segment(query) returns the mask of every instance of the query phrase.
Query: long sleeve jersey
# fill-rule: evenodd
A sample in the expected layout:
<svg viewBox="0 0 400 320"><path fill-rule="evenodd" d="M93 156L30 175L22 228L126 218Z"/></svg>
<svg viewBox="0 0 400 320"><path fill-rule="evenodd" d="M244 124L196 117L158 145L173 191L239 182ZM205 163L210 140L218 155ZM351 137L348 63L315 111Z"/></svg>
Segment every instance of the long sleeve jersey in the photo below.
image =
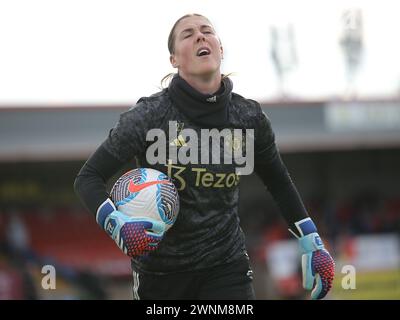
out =
<svg viewBox="0 0 400 320"><path fill-rule="evenodd" d="M227 147L231 150L246 149L247 155L254 157L254 170L260 177L273 196L289 226L307 216L307 212L282 160L275 142L275 137L270 121L257 102L231 92L231 83L226 81L223 86L224 90L213 95L187 96L181 99L181 93L175 93L176 88L171 86L156 94L139 100L136 106L121 114L119 121L104 141L83 166L75 181L75 190L86 207L95 214L98 208L109 196L106 183L115 173L128 163L132 163L132 167L136 166L156 169L168 175L178 189L180 200L180 211L174 226L166 233L157 250L146 256L132 259L132 268L138 272L153 273L159 274L202 269L234 261L246 253L244 233L240 228L238 210L240 175L237 170L240 166L235 161L223 162ZM165 133L165 141L156 141L160 144L165 143L166 156L157 163L149 163L149 148L154 148L155 139L150 139L148 134L153 128ZM221 131L227 128L231 133L243 132L242 139L233 134L226 139L219 139L220 153L216 157L215 147L204 148L205 143L204 134L205 129ZM170 147L174 147L178 153L195 144L199 155L190 157L178 157L173 162ZM199 109L203 106L195 104L204 97L205 108L199 114ZM251 139L245 140L246 130L251 132ZM246 143L253 143L253 150L246 148ZM183 135L185 129L191 133L190 137ZM171 135L171 124L177 129ZM223 107L218 108L218 102L223 102ZM190 99L196 99L196 103L191 103ZM187 162L189 158L198 161ZM214 161L219 157L221 161Z"/></svg>

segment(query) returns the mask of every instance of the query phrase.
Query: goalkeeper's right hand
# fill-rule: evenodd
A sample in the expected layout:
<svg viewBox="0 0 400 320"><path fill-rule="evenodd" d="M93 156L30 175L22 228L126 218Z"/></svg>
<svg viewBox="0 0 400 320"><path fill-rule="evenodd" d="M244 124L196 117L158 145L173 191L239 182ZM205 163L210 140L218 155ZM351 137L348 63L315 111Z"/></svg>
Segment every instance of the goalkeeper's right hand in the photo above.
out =
<svg viewBox="0 0 400 320"><path fill-rule="evenodd" d="M147 254L151 251L157 249L159 243L163 238L165 230L165 226L162 222L146 218L137 218L129 216L117 210L111 199L107 199L104 203L99 206L96 216L96 221L116 243L121 250L131 258Z"/></svg>

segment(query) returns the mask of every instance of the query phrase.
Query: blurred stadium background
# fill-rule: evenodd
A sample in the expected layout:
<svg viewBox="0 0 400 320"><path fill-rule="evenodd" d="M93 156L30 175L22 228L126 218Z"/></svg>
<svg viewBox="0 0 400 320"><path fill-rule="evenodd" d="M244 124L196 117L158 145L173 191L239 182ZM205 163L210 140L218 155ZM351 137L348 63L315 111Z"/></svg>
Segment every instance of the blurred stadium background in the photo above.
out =
<svg viewBox="0 0 400 320"><path fill-rule="evenodd" d="M0 63L0 299L132 299L130 262L97 226L92 216L83 209L73 192L73 180L83 163L117 121L119 114L133 105L137 98L157 91L156 86L143 87L145 72L153 85L169 72L166 39L173 22L186 12L199 12L209 16L219 30L226 51L224 70L238 72L233 78L235 91L247 97L258 99L271 119L283 158L326 244L336 261L336 279L328 299L400 299L400 62L400 49L394 38L400 26L394 14L400 8L395 1L338 1L330 5L312 1L300 1L294 9L288 1L268 2L246 1L246 5L230 4L232 11L226 16L227 1L206 1L200 7L193 1L153 1L139 6L133 2L88 1L84 4L42 1L3 1L0 6L0 36L3 44ZM302 289L297 243L290 235L273 201L257 177L252 175L242 178L240 216L255 274L255 286L258 299L306 299L306 294ZM42 284L44 265L53 265L56 269L56 290L44 290ZM138 10L143 11L143 32L125 22L138 20ZM356 271L355 288L347 289L349 265ZM152 11L154 5L165 6L161 13Z"/></svg>

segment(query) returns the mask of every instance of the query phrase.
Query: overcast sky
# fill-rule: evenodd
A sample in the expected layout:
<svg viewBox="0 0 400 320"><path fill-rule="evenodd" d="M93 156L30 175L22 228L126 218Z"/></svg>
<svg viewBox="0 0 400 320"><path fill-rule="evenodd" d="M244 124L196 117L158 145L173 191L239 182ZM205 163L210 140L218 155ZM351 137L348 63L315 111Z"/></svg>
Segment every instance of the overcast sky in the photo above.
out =
<svg viewBox="0 0 400 320"><path fill-rule="evenodd" d="M213 23L222 41L225 52L222 72L233 72L234 91L246 97L263 101L275 98L279 92L277 77L270 56L270 26L275 25L282 26L290 23L294 26L298 65L286 78L286 88L289 93L302 99L314 99L327 98L343 94L346 88L344 57L339 44L339 38L342 27L341 16L344 9L361 7L364 21L364 53L356 84L359 95L364 97L383 96L392 96L399 93L400 83L400 43L398 34L400 30L400 6L396 0L355 1L343 0L328 1L314 0L283 1L227 0L148 0L144 1L108 0L0 0L0 105L11 104L99 104L122 103L134 104L139 97L149 95L159 90L160 80L165 74L174 71L169 63L169 56L166 43L169 32L176 19L188 12L196 12L208 16Z"/></svg>

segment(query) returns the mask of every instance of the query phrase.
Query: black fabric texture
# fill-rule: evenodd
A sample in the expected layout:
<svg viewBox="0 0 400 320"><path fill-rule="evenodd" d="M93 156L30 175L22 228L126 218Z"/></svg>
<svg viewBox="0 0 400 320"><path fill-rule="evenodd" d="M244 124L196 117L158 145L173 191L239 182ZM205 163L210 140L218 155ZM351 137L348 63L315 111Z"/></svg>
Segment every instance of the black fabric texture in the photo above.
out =
<svg viewBox="0 0 400 320"><path fill-rule="evenodd" d="M88 210L94 214L96 214L98 207L110 196L106 190L107 181L123 166L123 163L113 156L101 145L89 158L81 169L76 178L74 184L74 189L81 201Z"/></svg>
<svg viewBox="0 0 400 320"><path fill-rule="evenodd" d="M175 106L187 117L195 123L202 126L204 128L220 128L226 125L228 118L228 105L231 99L231 94L233 86L231 80L227 77L223 78L219 90L213 94L207 95L199 92L193 88L182 78L177 73L173 78L169 86L169 90L170 96Z"/></svg>

